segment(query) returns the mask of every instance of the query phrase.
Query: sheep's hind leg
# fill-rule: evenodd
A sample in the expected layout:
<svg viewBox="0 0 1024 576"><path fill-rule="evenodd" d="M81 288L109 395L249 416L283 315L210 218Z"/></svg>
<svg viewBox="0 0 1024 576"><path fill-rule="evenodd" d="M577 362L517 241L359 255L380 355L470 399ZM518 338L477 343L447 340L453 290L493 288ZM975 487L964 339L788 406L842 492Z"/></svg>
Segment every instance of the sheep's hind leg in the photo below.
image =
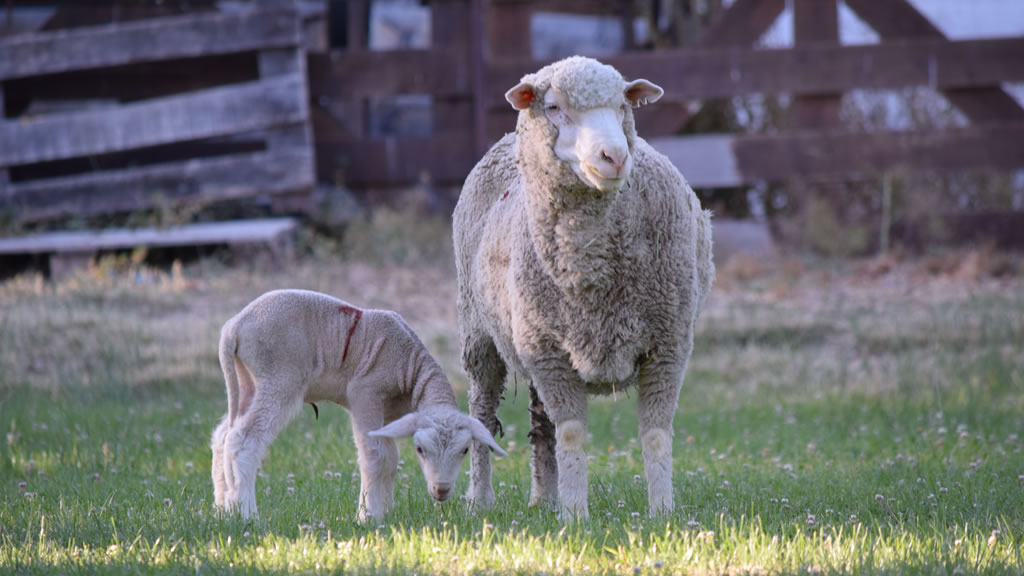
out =
<svg viewBox="0 0 1024 576"><path fill-rule="evenodd" d="M532 462L532 474L530 506L544 504L553 506L557 503L558 493L558 471L555 453L556 446L555 437L555 427L545 411L536 389L531 382L529 386L531 429L529 433L529 441L533 447Z"/></svg>
<svg viewBox="0 0 1024 576"><path fill-rule="evenodd" d="M683 377L682 371L641 368L638 395L638 409L639 431L644 462L644 468L648 486L649 513L652 517L671 513L674 508L672 481L673 421ZM651 363L649 367L657 364Z"/></svg>
<svg viewBox="0 0 1024 576"><path fill-rule="evenodd" d="M230 474L234 483L227 499L230 507L237 507L244 518L258 515L255 494L255 483L258 469L262 462L268 447L280 432L302 408L304 393L304 381L297 375L279 373L261 380L265 380L256 391L255 396L244 415L237 417L234 425L227 435L225 454L232 467Z"/></svg>
<svg viewBox="0 0 1024 576"><path fill-rule="evenodd" d="M501 427L497 417L497 411L502 397L507 369L491 340L479 340L473 344L467 346L464 352L464 366L471 380L469 395L470 414L482 422L496 438ZM492 507L495 502L491 474L490 448L479 442L473 442L471 449L471 481L467 497L472 505L487 508Z"/></svg>
<svg viewBox="0 0 1024 576"><path fill-rule="evenodd" d="M228 415L226 413L220 423L215 429L211 437L212 462L211 471L214 488L214 500L216 508L222 510L226 508L226 498L229 491L225 468L228 463L225 457L225 443L228 432Z"/></svg>

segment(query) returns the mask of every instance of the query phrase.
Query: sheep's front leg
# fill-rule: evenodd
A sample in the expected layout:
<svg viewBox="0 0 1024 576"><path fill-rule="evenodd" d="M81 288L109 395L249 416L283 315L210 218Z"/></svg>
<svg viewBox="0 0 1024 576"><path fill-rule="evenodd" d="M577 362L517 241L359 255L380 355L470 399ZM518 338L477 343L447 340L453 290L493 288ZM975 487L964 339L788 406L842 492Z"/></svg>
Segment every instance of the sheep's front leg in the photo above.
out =
<svg viewBox="0 0 1024 576"><path fill-rule="evenodd" d="M686 364L679 366L649 361L641 368L638 386L638 419L645 473L648 485L649 513L652 517L672 513L674 506L672 480L673 421Z"/></svg>
<svg viewBox="0 0 1024 576"><path fill-rule="evenodd" d="M561 380L554 383L549 382L537 387L546 410L555 423L555 453L557 465L557 482L561 516L564 522L576 519L584 520L588 518L588 500L587 461L584 447L587 431L586 419L587 415L587 396L583 384L572 381Z"/></svg>
<svg viewBox="0 0 1024 576"><path fill-rule="evenodd" d="M496 414L501 400L507 369L493 344L488 340L481 340L466 347L464 354L464 365L472 381L469 393L469 406L471 416L480 420L492 435L497 437L501 426ZM484 444L474 441L471 446L471 478L467 498L474 507L491 508L495 502L491 472L490 449Z"/></svg>
<svg viewBox="0 0 1024 576"><path fill-rule="evenodd" d="M532 474L530 506L545 504L553 506L557 503L558 495L558 473L556 455L555 427L545 410L535 386L531 383L529 387L531 428L529 434L529 441L533 447L532 462Z"/></svg>
<svg viewBox="0 0 1024 576"><path fill-rule="evenodd" d="M363 523L370 519L379 520L385 516L392 510L394 502L394 481L399 460L399 453L395 440L388 438L377 438L368 436L368 432L377 428L361 425L354 416L353 428L357 449L360 478L360 493L358 507L358 520Z"/></svg>

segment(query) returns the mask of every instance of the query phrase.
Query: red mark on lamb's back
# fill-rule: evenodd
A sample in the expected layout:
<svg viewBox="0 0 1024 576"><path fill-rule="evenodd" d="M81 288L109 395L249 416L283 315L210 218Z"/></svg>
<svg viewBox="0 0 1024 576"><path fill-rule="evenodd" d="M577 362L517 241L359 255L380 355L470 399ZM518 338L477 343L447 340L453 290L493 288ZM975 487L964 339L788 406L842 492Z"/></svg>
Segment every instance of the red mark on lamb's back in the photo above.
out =
<svg viewBox="0 0 1024 576"><path fill-rule="evenodd" d="M343 353L342 364L344 363L347 357L351 339L358 323L361 318L363 311L354 307L345 305L341 305L339 308L339 312L352 314L352 322L348 330Z"/></svg>

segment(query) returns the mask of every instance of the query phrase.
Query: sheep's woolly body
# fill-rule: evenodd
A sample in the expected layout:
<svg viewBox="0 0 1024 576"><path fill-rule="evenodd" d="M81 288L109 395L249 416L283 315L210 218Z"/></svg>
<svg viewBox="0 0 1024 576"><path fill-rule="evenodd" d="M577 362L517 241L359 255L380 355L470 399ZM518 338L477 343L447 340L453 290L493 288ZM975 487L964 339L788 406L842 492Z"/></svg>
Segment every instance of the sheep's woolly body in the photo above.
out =
<svg viewBox="0 0 1024 576"><path fill-rule="evenodd" d="M574 107L625 106L623 130L635 164L629 177L617 193L602 193L585 185L552 151L558 130L546 119L539 99L520 113L516 133L507 135L482 158L467 179L453 218L458 276L458 305L465 367L475 389L502 388L505 369L491 367L496 362L529 376L557 429L558 486L564 512L586 514L586 461L579 446L563 446L565 424L586 423L585 392L603 394L637 385L641 435L651 465L647 467L652 514L671 509L671 430L679 391L693 344L693 326L713 281L710 217L676 168L636 134L632 113L623 96L624 79L612 68L589 59L573 57L525 77L542 95L551 85L567 96ZM474 454L471 498L489 502L489 460ZM538 459L535 443L534 501L551 500L551 479L537 478L537 468L550 468L550 462ZM472 414L484 421L497 404L471 403ZM477 481L478 468L484 471L488 486ZM476 392L473 396L487 399L495 395ZM669 461L665 470L666 443Z"/></svg>
<svg viewBox="0 0 1024 576"><path fill-rule="evenodd" d="M362 481L360 515L380 516L392 507L393 477L399 456L393 438L373 438L368 434L408 413L420 414L419 427L430 427L449 435L462 424L451 386L441 368L397 312L361 309L321 293L283 289L262 295L225 324L221 332L220 357L228 389L229 411L212 436L215 501L220 508L238 507L245 517L256 513L255 474L269 444L306 402L331 401L350 410Z"/></svg>

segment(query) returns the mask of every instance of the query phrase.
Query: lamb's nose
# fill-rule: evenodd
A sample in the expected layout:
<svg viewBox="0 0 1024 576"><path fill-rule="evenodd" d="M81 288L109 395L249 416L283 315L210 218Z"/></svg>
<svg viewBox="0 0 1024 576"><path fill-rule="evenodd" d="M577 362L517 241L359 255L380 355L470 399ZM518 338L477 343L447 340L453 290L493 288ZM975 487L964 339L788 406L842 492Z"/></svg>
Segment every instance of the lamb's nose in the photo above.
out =
<svg viewBox="0 0 1024 576"><path fill-rule="evenodd" d="M450 492L450 488L444 487L445 488L439 487L435 487L435 498L440 501L446 500Z"/></svg>
<svg viewBox="0 0 1024 576"><path fill-rule="evenodd" d="M616 176L620 176L627 157L627 151L618 147L608 147L601 150L601 160L614 168Z"/></svg>

